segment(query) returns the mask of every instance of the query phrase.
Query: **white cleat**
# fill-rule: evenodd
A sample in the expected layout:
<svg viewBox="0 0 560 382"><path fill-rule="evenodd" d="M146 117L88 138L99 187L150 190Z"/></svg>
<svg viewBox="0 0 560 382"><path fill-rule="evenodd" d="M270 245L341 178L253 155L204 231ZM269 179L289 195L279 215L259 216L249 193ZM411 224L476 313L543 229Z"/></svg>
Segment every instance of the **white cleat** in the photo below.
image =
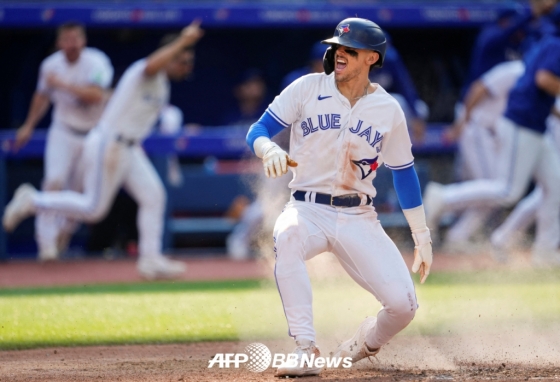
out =
<svg viewBox="0 0 560 382"><path fill-rule="evenodd" d="M320 356L320 350L316 347L314 342L302 340L303 341L296 341L297 347L292 353L297 355L297 365L294 366L285 362L277 370L275 374L276 377L294 377L318 375L322 371L322 367L313 367L304 362L303 366L301 361L304 355L306 355L310 361L313 354L315 359Z"/></svg>
<svg viewBox="0 0 560 382"><path fill-rule="evenodd" d="M59 253L55 247L50 247L52 248L42 248L39 252L38 259L40 262L44 262L57 261L59 258Z"/></svg>
<svg viewBox="0 0 560 382"><path fill-rule="evenodd" d="M31 184L26 183L19 186L15 192L14 196L5 209L3 217L3 227L7 232L11 232L26 218L30 216L34 213L34 207L33 198L37 191Z"/></svg>
<svg viewBox="0 0 560 382"><path fill-rule="evenodd" d="M339 345L331 355L334 358L341 358L350 357L353 363L360 361L362 359L374 356L381 350L379 349L369 349L366 343L366 336L369 331L373 329L377 321L376 317L367 317L362 323L352 338Z"/></svg>
<svg viewBox="0 0 560 382"><path fill-rule="evenodd" d="M186 265L182 262L169 259L161 255L156 256L143 259L141 258L138 262L137 269L141 276L149 280L160 279L169 279L178 278L186 272Z"/></svg>
<svg viewBox="0 0 560 382"><path fill-rule="evenodd" d="M426 223L431 232L432 240L433 242L437 242L440 222L444 207L443 196L443 185L435 182L429 182L426 186L423 198L423 202L426 215Z"/></svg>

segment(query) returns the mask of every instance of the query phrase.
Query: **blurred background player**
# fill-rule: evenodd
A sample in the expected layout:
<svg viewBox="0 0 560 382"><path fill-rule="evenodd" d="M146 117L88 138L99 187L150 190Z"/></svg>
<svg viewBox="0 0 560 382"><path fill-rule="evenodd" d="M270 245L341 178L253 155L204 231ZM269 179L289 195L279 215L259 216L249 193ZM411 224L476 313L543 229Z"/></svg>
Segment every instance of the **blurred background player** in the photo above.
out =
<svg viewBox="0 0 560 382"><path fill-rule="evenodd" d="M85 174L84 194L71 191L51 192L38 192L26 183L17 189L13 199L6 208L3 221L4 227L8 232L12 231L24 218L41 210L55 211L83 221L98 221L106 214L116 193L122 185L138 203L139 258L138 269L141 275L149 279L173 277L182 274L185 268L183 263L170 260L161 254L165 200L165 190L155 170L141 147L142 142L152 129L162 108L168 104L170 88L169 80L182 80L192 70L189 64L190 50L203 34L198 21L194 21L172 42L158 49L148 57L132 64L122 76L96 128L88 135L83 154L83 170Z"/></svg>
<svg viewBox="0 0 560 382"><path fill-rule="evenodd" d="M543 197L537 213L537 229L535 241L533 245L533 263L537 266L560 266L560 255L558 248L560 237L560 192L560 156L546 130L546 122L556 98L560 91L560 5L553 12L552 20L557 28L555 35L546 36L528 53L525 61L526 70L510 93L504 117L497 123L497 132L501 146L496 159L498 175L497 180L478 180L444 186L431 182L425 190L425 200L428 224L434 230L438 228L442 213L466 208L483 207L511 206L523 196L533 178L542 189Z"/></svg>
<svg viewBox="0 0 560 382"><path fill-rule="evenodd" d="M489 179L496 179L496 153L500 146L499 136L496 132L496 123L503 114L510 91L524 71L525 67L521 59L498 64L478 79L472 83L465 97L465 103L463 112L446 133L446 138L451 141L458 141L458 146L461 169L462 180ZM446 250L466 252L471 248L470 240L483 226L495 210L486 208L467 208L449 230L445 238L444 246Z"/></svg>
<svg viewBox="0 0 560 382"><path fill-rule="evenodd" d="M517 204L515 208L503 223L492 233L491 240L492 244L497 251L498 259L504 261L508 259L505 256L505 251L514 247L524 235L525 231L535 222L538 210L543 198L543 191L540 187L536 187L532 192ZM560 154L560 96L558 96L553 110L547 121L549 134L556 148Z"/></svg>
<svg viewBox="0 0 560 382"><path fill-rule="evenodd" d="M77 168L86 135L98 122L107 98L107 89L112 82L113 70L109 58L98 49L86 47L86 30L81 24L69 22L58 27L56 45L59 50L43 60L40 69L38 85L34 94L26 120L17 132L15 143L16 150L25 145L32 136L36 126L46 113L51 103L54 105L52 121L47 138L44 163L44 176L42 187L43 191L54 191L72 188L78 191L82 175ZM52 212L38 211L35 222L35 233L39 251L39 260L56 260L65 249L75 228L76 224L63 217Z"/></svg>
<svg viewBox="0 0 560 382"><path fill-rule="evenodd" d="M318 41L312 47L309 54L309 60L307 65L296 69L288 73L282 80L280 90L284 89L294 81L303 76L308 74L315 73L321 73L324 71L323 66L323 57L326 49L325 45Z"/></svg>

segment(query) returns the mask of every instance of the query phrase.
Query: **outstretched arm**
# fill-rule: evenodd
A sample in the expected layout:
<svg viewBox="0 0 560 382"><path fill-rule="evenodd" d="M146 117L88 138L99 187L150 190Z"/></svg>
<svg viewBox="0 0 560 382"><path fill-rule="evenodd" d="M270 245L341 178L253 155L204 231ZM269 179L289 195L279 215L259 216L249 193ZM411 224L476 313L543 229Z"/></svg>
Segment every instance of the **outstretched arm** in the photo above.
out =
<svg viewBox="0 0 560 382"><path fill-rule="evenodd" d="M22 126L16 131L15 146L14 148L17 152L21 147L25 146L31 137L37 124L43 117L47 111L50 105L50 100L46 94L39 92L35 92L33 96L26 120Z"/></svg>
<svg viewBox="0 0 560 382"><path fill-rule="evenodd" d="M415 273L420 271L421 283L424 283L430 273L430 269L432 262L432 251L430 231L427 226L424 209L422 202L421 191L417 174L413 166L404 169L392 171L395 190L400 204L404 214L411 229L413 238L415 244L414 257L414 262L411 270Z"/></svg>
<svg viewBox="0 0 560 382"><path fill-rule="evenodd" d="M200 27L201 22L199 19L195 19L190 25L184 28L177 39L153 52L147 59L147 63L144 72L146 76L152 76L156 74L166 66L179 52L185 48L192 46L203 36L204 32Z"/></svg>

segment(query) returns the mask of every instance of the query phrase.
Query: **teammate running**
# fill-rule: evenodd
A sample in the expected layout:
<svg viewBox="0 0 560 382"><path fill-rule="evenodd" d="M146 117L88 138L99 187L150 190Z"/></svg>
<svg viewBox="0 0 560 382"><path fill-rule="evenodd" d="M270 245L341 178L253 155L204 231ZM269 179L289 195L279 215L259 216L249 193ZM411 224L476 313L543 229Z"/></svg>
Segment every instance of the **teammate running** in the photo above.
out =
<svg viewBox="0 0 560 382"><path fill-rule="evenodd" d="M304 262L325 251L335 253L343 267L354 280L382 303L383 308L376 317L367 317L353 338L340 345L334 352L334 357L351 357L353 362L374 355L413 319L417 306L414 285L399 251L380 225L372 200L376 193L372 183L379 165L384 164L393 171L395 187L416 244L413 271L420 271L422 283L428 276L432 260L430 232L426 225L419 184L413 165L410 139L402 110L396 101L381 86L369 82L368 75L371 69L382 66L386 45L385 33L374 23L366 19L350 18L342 21L335 29L334 37L323 42L330 45L324 57L325 73L305 75L289 85L271 104L258 122L251 126L247 136L248 144L263 161L265 175L275 177L286 174L290 165L294 174L290 185L292 196L276 223L274 231L276 258L275 275L288 323L289 333L296 341L295 353L301 359L304 354L319 356L313 323L311 285ZM292 367L283 364L277 371L277 376L318 375L322 369L307 365ZM269 139L285 128L291 128L290 155Z"/></svg>
<svg viewBox="0 0 560 382"><path fill-rule="evenodd" d="M54 107L52 122L47 137L44 164L44 177L42 187L43 191L56 191L70 188L79 191L80 177L76 167L82 151L86 135L97 123L101 115L106 99L106 89L111 85L113 70L109 58L100 50L86 47L86 29L80 24L70 22L58 27L56 44L59 50L45 59L41 64L38 85L32 100L28 115L23 125L16 132L15 149L23 147L32 136L36 125L43 117L52 103ZM71 236L75 229L75 223L53 213L39 212L35 221L36 238L39 249L39 260L56 260L65 249Z"/></svg>
<svg viewBox="0 0 560 382"><path fill-rule="evenodd" d="M160 48L145 59L140 60L131 65L123 75L98 124L87 137L83 154L84 194L70 191L54 192L37 192L32 186L25 184L19 187L4 213L3 224L6 231L11 231L26 217L40 211L53 211L65 214L73 219L91 222L99 221L105 216L117 191L122 185L138 203L139 257L138 270L145 278L173 277L185 272L183 263L169 260L161 254L161 245L165 200L165 190L155 170L141 147L141 143L150 132L162 108L169 102L169 80L181 80L190 72L191 48L203 35L199 21L194 21L172 42Z"/></svg>
<svg viewBox="0 0 560 382"><path fill-rule="evenodd" d="M533 261L536 266L560 266L560 254L557 250L560 239L560 192L560 157L550 137L545 134L546 122L556 97L560 92L560 5L551 15L557 27L557 35L545 37L527 55L525 72L511 91L504 116L497 124L497 133L502 144L496 159L499 179L493 180L479 180L444 186L432 182L426 187L425 198L428 226L437 229L441 213L461 209L483 207L510 206L519 200L524 194L533 177L542 189L543 197L537 215L537 230L535 242L533 246Z"/></svg>

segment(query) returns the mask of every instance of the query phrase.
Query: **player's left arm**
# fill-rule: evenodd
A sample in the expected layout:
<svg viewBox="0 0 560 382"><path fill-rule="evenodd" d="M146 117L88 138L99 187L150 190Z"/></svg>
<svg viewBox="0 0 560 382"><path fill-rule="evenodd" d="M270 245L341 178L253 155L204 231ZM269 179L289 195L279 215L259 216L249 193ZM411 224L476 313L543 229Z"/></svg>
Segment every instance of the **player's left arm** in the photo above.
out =
<svg viewBox="0 0 560 382"><path fill-rule="evenodd" d="M382 145L382 153L386 167L392 170L394 187L400 204L411 230L415 245L414 254L413 273L420 272L421 283L425 282L429 274L432 263L432 251L430 230L427 226L424 208L423 206L420 185L417 174L414 168L414 161L411 150L411 142L401 110L398 116L400 120L384 138Z"/></svg>

